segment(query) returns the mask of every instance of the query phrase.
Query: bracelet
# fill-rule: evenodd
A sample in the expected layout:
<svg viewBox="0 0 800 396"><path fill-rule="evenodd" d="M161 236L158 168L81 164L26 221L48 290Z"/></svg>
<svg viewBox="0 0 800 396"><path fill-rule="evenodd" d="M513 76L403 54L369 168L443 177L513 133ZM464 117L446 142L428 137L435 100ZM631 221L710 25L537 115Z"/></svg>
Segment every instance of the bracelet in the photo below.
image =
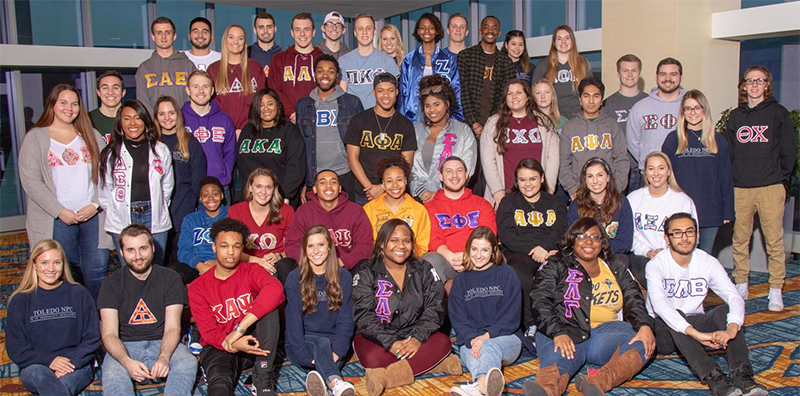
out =
<svg viewBox="0 0 800 396"><path fill-rule="evenodd" d="M234 331L235 331L243 335L245 334L246 330L242 328L238 325L238 324L234 326Z"/></svg>

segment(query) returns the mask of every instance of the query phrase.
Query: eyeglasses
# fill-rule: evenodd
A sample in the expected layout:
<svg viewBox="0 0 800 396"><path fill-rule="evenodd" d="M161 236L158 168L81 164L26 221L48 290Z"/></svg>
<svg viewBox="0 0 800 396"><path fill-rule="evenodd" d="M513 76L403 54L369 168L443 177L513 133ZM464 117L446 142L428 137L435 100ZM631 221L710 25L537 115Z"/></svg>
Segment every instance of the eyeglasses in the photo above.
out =
<svg viewBox="0 0 800 396"><path fill-rule="evenodd" d="M766 79L762 78L751 78L745 80L746 85L764 85L766 81Z"/></svg>
<svg viewBox="0 0 800 396"><path fill-rule="evenodd" d="M705 108L704 107L699 105L698 105L694 107L687 107L689 106L683 107L684 114L685 113L695 112L696 113Z"/></svg>
<svg viewBox="0 0 800 396"><path fill-rule="evenodd" d="M694 229L688 229L690 230L683 231L677 230L670 233L668 235L675 239L680 239L684 237L684 235L689 238L695 237L697 233L698 232Z"/></svg>
<svg viewBox="0 0 800 396"><path fill-rule="evenodd" d="M434 86L428 87L420 91L420 95L427 95L431 93L438 93L442 92L443 88L443 85L436 85Z"/></svg>
<svg viewBox="0 0 800 396"><path fill-rule="evenodd" d="M582 233L578 234L573 234L574 237L578 240L583 242L584 241L588 239L595 243L600 242L602 238L603 237L599 234L591 234Z"/></svg>
<svg viewBox="0 0 800 396"><path fill-rule="evenodd" d="M344 27L343 25L339 23L330 22L326 23L323 25L330 29L342 30Z"/></svg>

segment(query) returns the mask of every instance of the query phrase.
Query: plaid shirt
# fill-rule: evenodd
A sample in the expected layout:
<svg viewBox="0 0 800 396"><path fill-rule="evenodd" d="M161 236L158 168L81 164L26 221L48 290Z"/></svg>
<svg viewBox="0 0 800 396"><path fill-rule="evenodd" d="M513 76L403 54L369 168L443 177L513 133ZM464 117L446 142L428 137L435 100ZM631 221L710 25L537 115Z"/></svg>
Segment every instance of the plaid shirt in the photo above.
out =
<svg viewBox="0 0 800 396"><path fill-rule="evenodd" d="M480 121L480 109L483 93L483 80L485 68L484 52L480 44L462 50L458 55L457 63L461 84L461 99L464 115L467 125L471 127L475 123ZM492 89L491 114L496 114L499 110L506 82L515 76L514 66L510 58L498 49L496 53L493 75Z"/></svg>

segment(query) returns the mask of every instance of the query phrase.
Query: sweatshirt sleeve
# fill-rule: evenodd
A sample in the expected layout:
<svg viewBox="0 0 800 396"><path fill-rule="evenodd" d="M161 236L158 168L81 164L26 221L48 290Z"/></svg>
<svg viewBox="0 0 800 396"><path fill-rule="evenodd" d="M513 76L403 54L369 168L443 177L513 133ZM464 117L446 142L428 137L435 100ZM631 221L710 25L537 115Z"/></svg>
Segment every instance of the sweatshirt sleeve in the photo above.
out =
<svg viewBox="0 0 800 396"><path fill-rule="evenodd" d="M480 335L473 323L470 323L468 306L464 298L465 289L463 285L464 281L462 274L458 274L453 280L451 291L448 300L448 312L451 325L456 335L456 341L458 345L465 345L471 348L471 340Z"/></svg>
<svg viewBox="0 0 800 396"><path fill-rule="evenodd" d="M229 117L225 120L226 126L226 131L222 150L223 150L222 154L225 165L225 175L230 178L236 162L237 153L235 127L233 122Z"/></svg>
<svg viewBox="0 0 800 396"><path fill-rule="evenodd" d="M622 196L620 203L617 232L615 238L611 239L610 244L613 252L618 254L620 253L624 254L630 252L633 244L634 233L633 230L633 221L631 207L626 197Z"/></svg>
<svg viewBox="0 0 800 396"><path fill-rule="evenodd" d="M355 205L357 209L353 214L355 218L351 220L353 225L352 234L353 248L348 252L341 252L340 257L348 270L352 269L362 260L368 258L373 247L373 238L372 226L363 209L359 206Z"/></svg>
<svg viewBox="0 0 800 396"><path fill-rule="evenodd" d="M336 326L336 334L331 343L332 352L336 353L342 359L349 351L354 331L353 309L352 296L352 277L349 271L345 270L340 270L340 286L342 290L342 304L338 311Z"/></svg>
<svg viewBox="0 0 800 396"><path fill-rule="evenodd" d="M142 69L143 64L140 65L135 74L136 90L136 99L140 101L149 112L153 108L153 104L148 96L147 83L144 73Z"/></svg>
<svg viewBox="0 0 800 396"><path fill-rule="evenodd" d="M307 216L308 208L301 205L295 213L292 220L285 237L285 245L284 250L285 256L291 258L297 262L299 262L300 256L302 239L306 229L305 219Z"/></svg>
<svg viewBox="0 0 800 396"><path fill-rule="evenodd" d="M735 323L741 328L743 327L745 315L745 302L736 290L727 273L720 263L716 259L711 256L703 256L707 262L701 267L707 271L706 278L709 284L709 288L715 292L729 307L729 311L727 317L727 324Z"/></svg>
<svg viewBox="0 0 800 396"><path fill-rule="evenodd" d="M721 137L717 138L718 148L718 152L716 158L718 162L719 176L719 181L722 197L722 220L733 221L735 216L734 209L734 190L732 174L732 166L729 148L725 139Z"/></svg>
<svg viewBox="0 0 800 396"><path fill-rule="evenodd" d="M184 217L180 229L178 244L178 260L182 263L194 268L201 260L197 254L195 253L193 241L194 237L194 231L191 220L194 216L191 214Z"/></svg>
<svg viewBox="0 0 800 396"><path fill-rule="evenodd" d="M303 305L299 290L299 270L294 270L287 278L285 289L286 296L285 317L285 339L287 351L292 358L298 359L292 363L301 366L310 367L313 359L313 354L307 346L304 339L305 334L302 309Z"/></svg>
<svg viewBox="0 0 800 396"><path fill-rule="evenodd" d="M426 342L430 336L442 326L444 317L444 308L443 304L444 298L444 283L440 281L437 275L434 275L434 269L427 262L419 261L411 265L424 265L427 269L421 273L424 292L423 311L411 331L411 335L422 343Z"/></svg>
<svg viewBox="0 0 800 396"><path fill-rule="evenodd" d="M503 245L512 252L522 253L527 254L534 246L530 240L523 238L516 223L514 204L511 202L515 195L508 195L503 198L498 206L497 215L497 234Z"/></svg>
<svg viewBox="0 0 800 396"><path fill-rule="evenodd" d="M534 285L530 294L533 311L534 320L539 332L552 339L559 335L568 333L556 310L555 301L552 294L558 289L557 284L559 281L559 267L564 265L551 257L540 268L534 280Z"/></svg>
<svg viewBox="0 0 800 396"><path fill-rule="evenodd" d="M412 84L409 80L414 77L410 71L410 65L413 54L413 52L404 56L400 69L399 80L399 91L397 99L397 109L399 113L410 120L414 118L415 114L409 114L412 109L407 108L407 104L406 102L410 94Z"/></svg>
<svg viewBox="0 0 800 396"><path fill-rule="evenodd" d="M415 217L419 223L417 227L417 232L415 235L415 251L418 258L429 251L430 238L431 232L431 226L430 217L424 207L421 207Z"/></svg>
<svg viewBox="0 0 800 396"><path fill-rule="evenodd" d="M627 147L626 138L623 132L617 123L612 121L613 123L612 136L613 146L612 150L614 174L618 191L624 191L627 186L630 167Z"/></svg>
<svg viewBox="0 0 800 396"><path fill-rule="evenodd" d="M163 198L166 204L166 208L163 209L167 211L171 201L172 193L176 184L174 179L175 175L174 169L172 165L172 154L169 148L167 148L165 144L158 142L164 150L158 155L164 158L161 158L165 172L161 181L163 194ZM171 220L169 216L167 218Z"/></svg>
<svg viewBox="0 0 800 396"><path fill-rule="evenodd" d="M292 103L288 95L284 90L284 85L282 80L283 76L282 63L283 54L278 52L272 59L269 66L269 75L267 79L267 86L277 92L280 100L283 105L285 114L288 119L295 110L296 103Z"/></svg>
<svg viewBox="0 0 800 396"><path fill-rule="evenodd" d="M6 351L9 358L22 369L34 364L40 364L48 367L56 355L52 353L43 354L35 352L32 346L35 340L29 340L26 329L25 320L25 302L29 297L19 293L11 302L8 306L6 322Z"/></svg>
<svg viewBox="0 0 800 396"><path fill-rule="evenodd" d="M779 130L777 135L779 136L780 155L781 180L789 180L796 161L798 148L796 132L789 115L785 109L781 107L780 117L778 127Z"/></svg>
<svg viewBox="0 0 800 396"><path fill-rule="evenodd" d="M228 334L224 328L216 320L210 304L206 297L203 280L202 276L190 284L188 291L189 305L192 316L195 320L196 324L201 335L201 341L206 344L220 350L224 350L222 343Z"/></svg>
<svg viewBox="0 0 800 396"><path fill-rule="evenodd" d="M456 56L452 56L453 61L455 64L451 66L452 70L450 78L450 82L454 92L457 103L456 110L450 116L460 121L465 122L462 103L461 94L460 74L458 68Z"/></svg>
<svg viewBox="0 0 800 396"><path fill-rule="evenodd" d="M665 276L662 262L666 257L663 255L658 255L646 265L646 280L649 287L647 291L647 298L654 313L660 318L674 331L684 334L686 329L690 325L682 315L673 307L668 298L664 289L664 282ZM667 251L666 255L670 255Z"/></svg>
<svg viewBox="0 0 800 396"><path fill-rule="evenodd" d="M445 245L446 242L443 231L435 214L435 207L429 205L435 201L431 201L425 206L428 211L429 217L431 223L431 227L429 247L429 252L436 252L440 246Z"/></svg>
<svg viewBox="0 0 800 396"><path fill-rule="evenodd" d="M20 181L27 195L43 209L46 213L56 219L64 207L58 200L55 194L50 191L45 184L44 177L41 170L40 161L35 160L31 161L18 161ZM35 133L31 133L24 138L19 154L19 158L37 159L42 157L42 152L47 152L39 144L38 133L47 133L47 131L40 130Z"/></svg>
<svg viewBox="0 0 800 396"><path fill-rule="evenodd" d="M252 265L248 275L251 290L256 290L258 294L255 299L249 311L259 319L275 310L285 299L283 286L277 278L269 274L264 268L259 265Z"/></svg>
<svg viewBox="0 0 800 396"><path fill-rule="evenodd" d="M577 188L577 181L572 169L572 163L575 159L571 149L570 140L567 133L567 126L566 124L562 132L562 139L560 139L560 152L559 181L570 196L576 192Z"/></svg>
<svg viewBox="0 0 800 396"><path fill-rule="evenodd" d="M499 267L506 272L506 274L503 278L504 282L503 289L506 295L503 301L504 303L501 307L497 307L496 319L492 325L487 329L491 339L500 336L513 334L519 327L521 315L521 286L518 278L510 267Z"/></svg>
<svg viewBox="0 0 800 396"><path fill-rule="evenodd" d="M80 344L61 355L71 360L69 361L77 367L84 367L90 364L94 358L94 351L100 346L100 339L99 316L97 307L92 297L88 291L81 286L81 295L82 315L84 315L83 331Z"/></svg>
<svg viewBox="0 0 800 396"><path fill-rule="evenodd" d="M633 157L637 162L641 162L642 158L640 155L641 145L641 132L643 121L638 113L638 108L635 104L629 112L628 115L625 134L627 142L627 148ZM640 170L644 168L644 164L639 163L638 166Z"/></svg>
<svg viewBox="0 0 800 396"><path fill-rule="evenodd" d="M305 146L305 142L299 129L297 126L292 126L287 136L287 152L285 172L281 179L281 183L288 198L292 198L298 195L306 176L307 168Z"/></svg>
<svg viewBox="0 0 800 396"><path fill-rule="evenodd" d="M385 331L383 325L375 314L376 304L373 292L374 276L369 266L362 266L362 268L353 278L353 311L354 321L356 325L356 332L369 340L378 343L383 349L388 351L393 342L397 341L397 337Z"/></svg>
<svg viewBox="0 0 800 396"><path fill-rule="evenodd" d="M497 224L496 215L494 209L488 201L481 197L475 197L479 199L480 204L479 205L481 214L479 218L479 226L485 226L491 229L493 233L497 234Z"/></svg>

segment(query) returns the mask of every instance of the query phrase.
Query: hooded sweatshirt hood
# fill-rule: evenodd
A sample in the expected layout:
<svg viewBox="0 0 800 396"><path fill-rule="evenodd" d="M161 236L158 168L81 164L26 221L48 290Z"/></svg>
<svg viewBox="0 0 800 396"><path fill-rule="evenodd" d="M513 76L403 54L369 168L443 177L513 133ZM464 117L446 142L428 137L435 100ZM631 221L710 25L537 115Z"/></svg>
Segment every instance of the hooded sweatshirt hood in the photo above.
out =
<svg viewBox="0 0 800 396"><path fill-rule="evenodd" d="M288 117L295 113L297 100L308 95L316 86L314 75L313 65L315 60L324 54L316 46L309 54L302 54L297 51L294 44L284 51L279 53L274 56L270 65L271 70L269 76L267 85L277 91L284 107L284 113Z"/></svg>

